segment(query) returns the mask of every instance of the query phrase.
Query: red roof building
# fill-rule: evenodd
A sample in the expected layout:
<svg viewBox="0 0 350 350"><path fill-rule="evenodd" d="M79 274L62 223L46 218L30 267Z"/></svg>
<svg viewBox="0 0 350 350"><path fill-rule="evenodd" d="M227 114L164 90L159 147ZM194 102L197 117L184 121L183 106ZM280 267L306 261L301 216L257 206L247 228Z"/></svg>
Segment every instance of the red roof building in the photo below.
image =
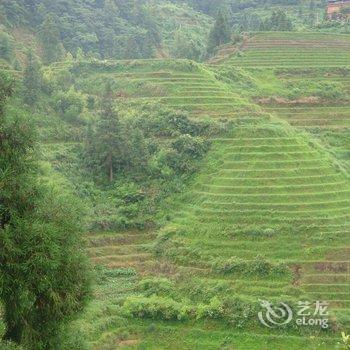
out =
<svg viewBox="0 0 350 350"><path fill-rule="evenodd" d="M350 10L350 0L330 0L328 3L327 10L327 14L328 18L333 18L336 16L341 15L344 10L348 8ZM350 11L349 12L347 11L345 15L348 16L350 15Z"/></svg>

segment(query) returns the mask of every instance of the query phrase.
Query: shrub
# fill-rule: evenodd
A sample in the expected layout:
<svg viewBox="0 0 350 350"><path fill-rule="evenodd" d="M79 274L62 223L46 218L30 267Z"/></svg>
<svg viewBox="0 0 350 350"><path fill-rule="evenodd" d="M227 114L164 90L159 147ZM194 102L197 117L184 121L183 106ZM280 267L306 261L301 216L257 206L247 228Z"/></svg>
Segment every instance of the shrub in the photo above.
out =
<svg viewBox="0 0 350 350"><path fill-rule="evenodd" d="M271 275L278 276L285 275L283 276L289 275L293 274L292 273L289 267L284 263L281 263L274 265L271 270Z"/></svg>
<svg viewBox="0 0 350 350"><path fill-rule="evenodd" d="M61 333L60 338L60 350L72 350L70 349L79 350L89 350L89 346L87 341L85 332L81 329L75 326L70 325L65 327L64 327Z"/></svg>
<svg viewBox="0 0 350 350"><path fill-rule="evenodd" d="M123 310L127 316L132 317L145 318L157 320L169 320L178 321L191 319L212 320L222 320L235 326L241 328L249 323L256 322L257 318L256 315L261 308L259 304L245 301L235 296L220 299L216 296L210 299L209 303L205 304L203 303L196 305L190 305L185 302L177 302L170 298L155 296L148 297L132 296L126 299L123 306Z"/></svg>
<svg viewBox="0 0 350 350"><path fill-rule="evenodd" d="M212 120L204 120L196 121L189 119L188 113L183 111L169 109L164 107L160 108L159 105L147 105L142 108L142 110L138 110L132 119L136 128L142 128L144 132L145 136L167 137L171 137L188 134L192 136L208 135L215 131L216 125Z"/></svg>
<svg viewBox="0 0 350 350"><path fill-rule="evenodd" d="M337 99L345 99L349 96L345 93L343 87L339 84L327 82L320 82L317 84L317 88L315 88L315 95L323 99L332 99L330 100Z"/></svg>
<svg viewBox="0 0 350 350"><path fill-rule="evenodd" d="M223 316L224 310L222 301L219 300L218 297L215 297L210 300L209 304L203 305L205 304L200 304L197 309L197 318L202 319L200 318L209 319L221 319Z"/></svg>
<svg viewBox="0 0 350 350"><path fill-rule="evenodd" d="M207 280L203 281L202 279L198 278L191 277L184 282L181 286L180 292L188 296L192 300L197 301L199 300L205 303L209 303L214 297L224 296L226 295L233 294L234 292L229 282L227 281L211 281Z"/></svg>
<svg viewBox="0 0 350 350"><path fill-rule="evenodd" d="M213 264L213 270L217 272L225 274L231 273L235 274L236 272L237 274L247 270L247 262L239 258L233 257L230 258L226 260L217 259Z"/></svg>
<svg viewBox="0 0 350 350"><path fill-rule="evenodd" d="M226 260L218 259L212 264L212 269L216 272L224 274L233 274L257 276L261 277L271 275L288 275L290 272L288 267L284 264L274 264L268 261L262 256L257 256L255 259L248 261L236 257L232 257Z"/></svg>
<svg viewBox="0 0 350 350"><path fill-rule="evenodd" d="M155 319L156 320L184 320L188 318L190 314L190 309L187 305L177 302L172 299L164 297L155 296L147 297L149 298L138 296L131 296L126 299L123 306L124 312L129 315L134 317Z"/></svg>
<svg viewBox="0 0 350 350"><path fill-rule="evenodd" d="M273 267L274 266L263 257L258 255L255 259L248 263L247 269L247 273L250 275L261 276L266 276L270 274Z"/></svg>
<svg viewBox="0 0 350 350"><path fill-rule="evenodd" d="M157 163L159 168L170 168L177 174L191 173L196 170L197 166L195 161L201 159L209 149L209 144L205 140L200 137L195 137L188 135L182 135L172 142L171 148L165 151L163 150L158 154L157 159Z"/></svg>
<svg viewBox="0 0 350 350"><path fill-rule="evenodd" d="M85 105L85 100L82 94L75 91L72 87L68 92L60 91L56 92L53 97L53 108L66 120L70 122L75 122L79 121L79 117L83 110Z"/></svg>
<svg viewBox="0 0 350 350"><path fill-rule="evenodd" d="M236 327L242 328L249 322L256 321L256 316L259 310L260 310L260 306L256 303L247 302L240 299L236 297L232 297L230 298L225 298L223 302L223 313L225 320Z"/></svg>
<svg viewBox="0 0 350 350"><path fill-rule="evenodd" d="M146 278L148 279L141 280L138 285L138 290L147 296L156 295L171 295L173 290L174 290L174 284L169 279L165 278Z"/></svg>

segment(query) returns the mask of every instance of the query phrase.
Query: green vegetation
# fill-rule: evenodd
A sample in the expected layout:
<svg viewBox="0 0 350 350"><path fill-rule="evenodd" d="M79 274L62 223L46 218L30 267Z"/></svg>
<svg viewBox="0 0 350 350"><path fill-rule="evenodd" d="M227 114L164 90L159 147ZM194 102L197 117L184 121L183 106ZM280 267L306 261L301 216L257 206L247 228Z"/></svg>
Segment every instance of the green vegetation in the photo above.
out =
<svg viewBox="0 0 350 350"><path fill-rule="evenodd" d="M58 61L62 58L63 51L63 47L60 41L60 35L59 31L58 26L55 22L54 18L50 15L48 15L44 22L43 22L40 35L43 49L44 56L43 59L45 63L49 64Z"/></svg>
<svg viewBox="0 0 350 350"><path fill-rule="evenodd" d="M347 30L345 20L325 21L323 2L290 0L158 1L57 1L53 3L17 0L0 3L0 119L0 323L1 349L96 350L135 349L346 350L350 325L349 222L350 209L349 106L350 96L349 35L335 33ZM291 322L269 329L258 320L265 301L289 305L294 316ZM302 326L295 321L300 301L310 303L313 312L318 301L328 303L329 325ZM86 251L93 265L92 277L89 272ZM201 63L209 53L211 61ZM92 280L93 297L89 299Z"/></svg>
<svg viewBox="0 0 350 350"><path fill-rule="evenodd" d="M19 108L7 108L4 103L13 93L13 80L2 73L0 81L0 114L1 122L0 163L1 173L0 242L1 246L0 261L0 299L3 306L3 318L6 329L2 339L27 346L28 349L51 349L56 347L62 326L72 319L83 307L89 295L89 282L87 262L81 244L80 228L81 214L77 206L76 199L63 192L63 185L59 190L39 177L40 170L36 164L35 143L32 124ZM44 183L40 186L39 179Z"/></svg>
<svg viewBox="0 0 350 350"><path fill-rule="evenodd" d="M328 62L322 67L310 67L306 62L307 74L312 77L323 74L322 84L315 84L312 79L297 80L298 72L305 77L305 69L297 67L255 67L244 69L233 66L234 59L213 67L217 84L224 84L225 90L238 95L241 102L233 105L230 113L226 110L211 112L212 105L208 103L200 110L188 109L193 116L239 117L218 136L211 136L211 150L201 166L200 174L193 180L183 196L175 195L170 198L164 211L168 215L158 214L164 226L159 232L155 246L151 234L125 235L125 246L115 245L123 236L112 234L91 236L93 260L110 268L135 267L140 274L127 279L134 287L122 293L117 313L128 322L126 335L122 320L111 325L97 337L91 333L91 339L99 339L94 345L97 350L102 344L129 343L138 346L167 348L158 338L164 331L167 344L171 343L176 348L214 348L226 338L225 346L234 346L240 349L259 349L267 343L269 349L291 349L302 348L329 349L335 347L339 337L331 331L327 334L313 329L311 337L302 330L292 328L282 335L266 334L256 322L257 298L271 300L286 300L293 305L299 300L328 300L333 319L332 330L348 324L348 287L349 277L347 268L348 244L349 182L344 160L339 163L334 158L335 147L329 146L330 153L325 150L327 137L334 144L344 142L347 128L346 115L347 92L337 77L348 71L341 65L330 69ZM298 111L312 122L311 108L327 122L312 129L299 124L297 131L275 117L293 122L280 113L285 110ZM318 43L325 39L323 34L294 34L293 40L302 48L314 40ZM235 328L254 329L254 344L248 341L249 336L225 334L226 321ZM290 33L262 34L287 46ZM335 110L344 116L344 123L340 123L335 131L327 126L338 122L330 117ZM159 86L169 79L169 74L154 75L153 84ZM131 89L135 73L129 73L128 84L118 86L120 90ZM214 331L210 340L203 335L209 323ZM255 99L263 109L246 102L248 98ZM144 70L136 80L149 79ZM181 86L181 77L169 83ZM112 299L101 293L105 303ZM86 316L92 320L93 307ZM229 301L225 296L234 296L235 302ZM227 316L233 314L238 318L232 320ZM155 97L149 97L140 101L147 102ZM345 107L334 105L334 99ZM186 338L179 337L186 329ZM159 63L149 62L153 65L159 69ZM189 108L184 100L182 108ZM163 91L167 94L180 90ZM130 321L137 316L141 321ZM327 106L328 101L332 101L332 106ZM347 38L338 37L346 42Z"/></svg>
<svg viewBox="0 0 350 350"><path fill-rule="evenodd" d="M24 72L23 85L23 99L26 104L33 107L37 101L41 90L41 79L39 63L37 61L32 51L28 51L27 58L26 67Z"/></svg>
<svg viewBox="0 0 350 350"><path fill-rule="evenodd" d="M214 52L214 49L221 45L229 43L231 40L231 31L228 23L228 19L227 16L223 10L221 9L218 13L215 22L214 26L211 31L209 35L209 39L208 46L207 50L210 55Z"/></svg>
<svg viewBox="0 0 350 350"><path fill-rule="evenodd" d="M306 32L300 34L295 38L296 33L292 32L281 33L279 32L274 33L262 32L247 39L244 46L244 50L239 52L236 56L232 57L232 63L238 66L248 68L260 67L263 68L301 68L306 67L305 69L312 67L343 67L347 66L348 56L349 37L345 35L341 36L337 36L332 34L323 34Z"/></svg>

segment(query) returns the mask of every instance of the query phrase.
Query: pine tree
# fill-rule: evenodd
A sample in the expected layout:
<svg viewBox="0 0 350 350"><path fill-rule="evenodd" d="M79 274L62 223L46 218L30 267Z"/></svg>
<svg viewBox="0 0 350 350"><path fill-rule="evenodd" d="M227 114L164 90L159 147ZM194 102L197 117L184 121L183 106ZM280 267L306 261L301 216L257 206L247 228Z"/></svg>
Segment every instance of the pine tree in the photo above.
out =
<svg viewBox="0 0 350 350"><path fill-rule="evenodd" d="M230 42L231 38L231 32L230 27L228 21L228 19L223 10L219 10L216 18L215 23L211 31L210 31L207 49L208 54L212 54L214 52L215 48L223 44Z"/></svg>
<svg viewBox="0 0 350 350"><path fill-rule="evenodd" d="M121 124L119 120L118 115L113 109L112 96L112 88L110 82L108 82L105 87L104 92L102 97L100 119L94 132L86 147L88 162L93 169L96 170L104 168L110 182L114 181L116 171L122 168L123 162L123 143L121 133Z"/></svg>
<svg viewBox="0 0 350 350"><path fill-rule="evenodd" d="M24 72L23 83L23 94L24 102L30 106L34 106L38 99L39 94L41 89L41 77L40 68L39 64L32 51L30 50L27 55L27 64Z"/></svg>

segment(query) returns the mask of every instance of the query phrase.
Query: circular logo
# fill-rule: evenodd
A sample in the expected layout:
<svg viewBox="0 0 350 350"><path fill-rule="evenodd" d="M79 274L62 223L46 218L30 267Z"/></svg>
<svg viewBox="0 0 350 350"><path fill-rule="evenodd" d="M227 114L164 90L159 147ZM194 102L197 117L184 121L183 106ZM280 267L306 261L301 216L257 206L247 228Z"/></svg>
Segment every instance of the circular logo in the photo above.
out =
<svg viewBox="0 0 350 350"><path fill-rule="evenodd" d="M291 308L286 304L282 302L276 305L274 305L267 301L261 301L261 306L266 309L258 313L258 316L261 323L267 327L272 328L276 326L281 326L290 323L293 317L293 312Z"/></svg>

